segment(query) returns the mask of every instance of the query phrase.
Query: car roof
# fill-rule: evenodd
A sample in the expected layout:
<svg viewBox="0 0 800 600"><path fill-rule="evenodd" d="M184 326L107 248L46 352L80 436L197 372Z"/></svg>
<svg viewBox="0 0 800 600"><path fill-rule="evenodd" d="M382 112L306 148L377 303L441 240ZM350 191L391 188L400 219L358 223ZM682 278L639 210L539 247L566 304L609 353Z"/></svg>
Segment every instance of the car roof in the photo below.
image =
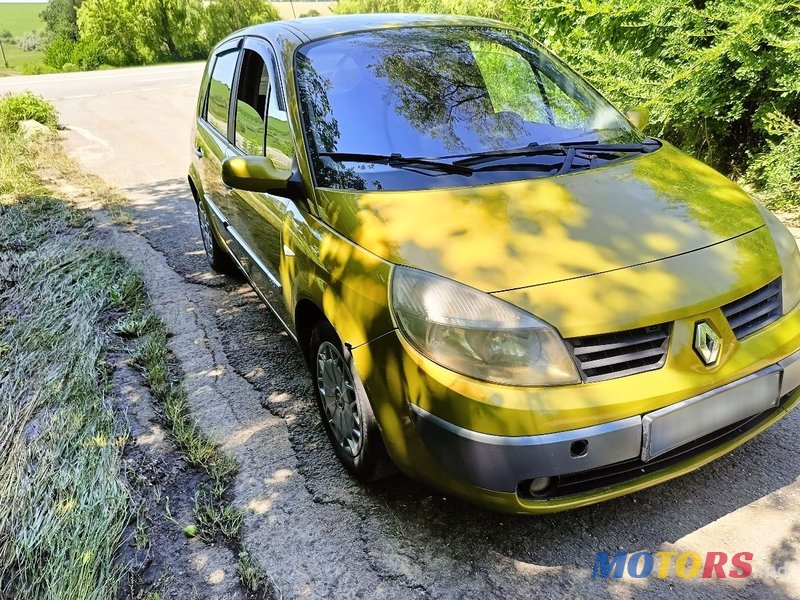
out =
<svg viewBox="0 0 800 600"><path fill-rule="evenodd" d="M237 32L238 35L254 35L268 37L281 33L293 33L304 42L339 34L388 28L435 26L447 25L454 26L474 26L511 28L510 26L499 21L484 18L447 15L423 14L382 14L359 14L301 18L271 22L252 26Z"/></svg>

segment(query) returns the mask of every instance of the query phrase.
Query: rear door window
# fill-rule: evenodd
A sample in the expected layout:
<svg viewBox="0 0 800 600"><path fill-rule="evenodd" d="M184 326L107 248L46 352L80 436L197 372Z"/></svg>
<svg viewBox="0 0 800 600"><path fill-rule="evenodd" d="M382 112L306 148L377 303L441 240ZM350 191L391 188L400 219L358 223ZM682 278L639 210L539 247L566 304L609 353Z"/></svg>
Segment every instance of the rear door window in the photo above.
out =
<svg viewBox="0 0 800 600"><path fill-rule="evenodd" d="M248 38L243 51L236 97L235 145L245 153L252 155L267 155L278 169L290 170L295 156L295 144L287 113L285 100L277 78L273 51L263 40L256 38Z"/></svg>
<svg viewBox="0 0 800 600"><path fill-rule="evenodd" d="M207 122L222 135L227 137L229 112L231 99L231 93L236 66L239 53L238 50L233 50L217 56L211 76L207 109Z"/></svg>
<svg viewBox="0 0 800 600"><path fill-rule="evenodd" d="M263 58L255 51L246 49L243 54L237 94L235 130L235 145L249 155L264 155L265 128L264 117L270 90L269 79Z"/></svg>

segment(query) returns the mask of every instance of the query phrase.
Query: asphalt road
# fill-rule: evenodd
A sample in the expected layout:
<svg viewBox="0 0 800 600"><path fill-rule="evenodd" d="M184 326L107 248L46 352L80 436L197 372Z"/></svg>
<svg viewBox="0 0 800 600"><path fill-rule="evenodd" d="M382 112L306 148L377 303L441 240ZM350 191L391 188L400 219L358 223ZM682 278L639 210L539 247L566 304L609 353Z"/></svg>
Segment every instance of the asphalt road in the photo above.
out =
<svg viewBox="0 0 800 600"><path fill-rule="evenodd" d="M800 597L800 411L730 455L680 480L593 507L542 517L523 518L487 513L400 476L380 484L365 486L354 483L335 462L313 408L310 383L298 354L271 316L242 281L212 274L205 264L193 204L184 180L190 149L188 135L202 65L190 64L99 72L0 79L0 92L31 90L52 100L61 112L69 151L88 168L126 192L142 242L120 247L146 274L150 294L175 335L170 343L187 376L193 411L201 424L244 464L236 486L237 500L246 511L245 541L288 598L381 597L389 598L686 597L777 598ZM745 579L704 580L674 577L603 581L590 578L596 551L640 551L753 552L753 574Z"/></svg>

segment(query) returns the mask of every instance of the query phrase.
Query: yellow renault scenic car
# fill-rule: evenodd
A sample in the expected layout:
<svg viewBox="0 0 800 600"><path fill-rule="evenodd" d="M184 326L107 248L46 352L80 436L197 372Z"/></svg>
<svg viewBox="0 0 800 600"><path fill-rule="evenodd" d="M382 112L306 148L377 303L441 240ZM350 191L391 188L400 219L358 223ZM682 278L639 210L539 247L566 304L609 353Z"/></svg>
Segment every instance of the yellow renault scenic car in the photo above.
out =
<svg viewBox="0 0 800 600"><path fill-rule="evenodd" d="M392 463L406 474L488 507L509 512L534 513L577 507L645 488L698 468L744 443L786 415L800 398L800 253L789 231L729 180L665 142L642 135L644 111L622 114L565 64L518 30L498 22L471 18L384 15L301 19L255 26L234 34L215 47L207 66L198 99L189 182L196 201L205 249L213 268L238 267L298 344L310 368L322 419L335 453L357 478L379 478Z"/></svg>

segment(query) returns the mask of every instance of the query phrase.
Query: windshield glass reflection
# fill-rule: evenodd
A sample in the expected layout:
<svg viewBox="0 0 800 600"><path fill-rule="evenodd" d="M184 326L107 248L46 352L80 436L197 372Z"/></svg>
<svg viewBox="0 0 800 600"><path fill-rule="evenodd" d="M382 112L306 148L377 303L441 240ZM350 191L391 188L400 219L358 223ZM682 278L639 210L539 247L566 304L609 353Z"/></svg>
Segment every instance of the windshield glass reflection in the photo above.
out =
<svg viewBox="0 0 800 600"><path fill-rule="evenodd" d="M638 143L642 138L629 122L590 86L544 50L512 30L460 27L424 27L382 30L345 35L308 44L298 51L296 66L302 113L319 186L350 189L415 189L522 179L556 173L563 156L516 157L515 162L534 163L536 168L503 170L467 176L410 165L403 168L376 160L337 159L323 154L337 153L448 159L510 148L567 142Z"/></svg>

